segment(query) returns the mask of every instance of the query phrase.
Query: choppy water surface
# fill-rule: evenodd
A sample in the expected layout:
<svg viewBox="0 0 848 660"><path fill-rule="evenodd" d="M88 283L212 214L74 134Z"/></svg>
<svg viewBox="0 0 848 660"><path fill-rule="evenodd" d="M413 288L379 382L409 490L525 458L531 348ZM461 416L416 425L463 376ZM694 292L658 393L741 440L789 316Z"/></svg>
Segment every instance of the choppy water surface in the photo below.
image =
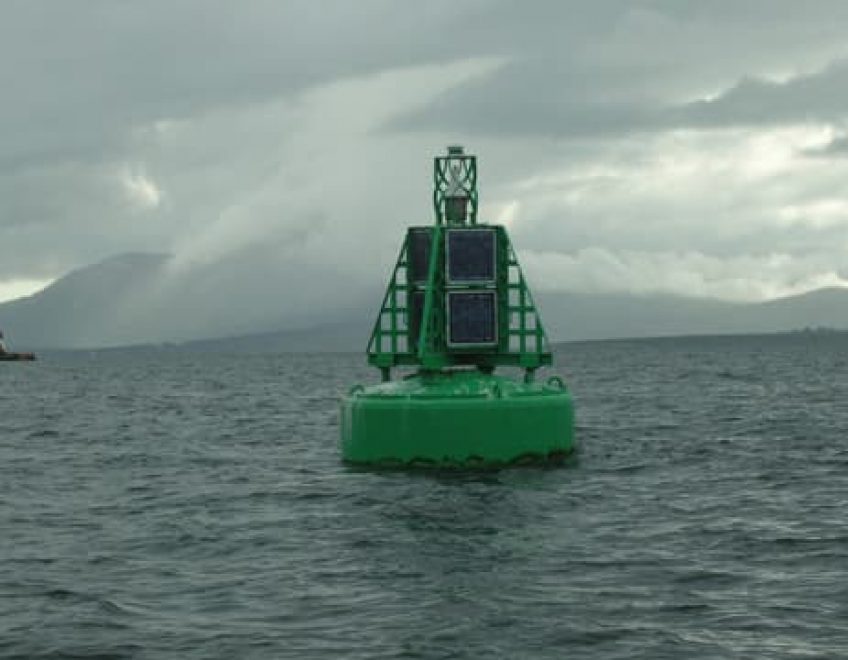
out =
<svg viewBox="0 0 848 660"><path fill-rule="evenodd" d="M0 658L837 658L848 652L848 336L668 340L565 345L557 360L576 394L582 450L577 464L559 469L525 468L486 473L371 472L346 468L337 459L337 396L354 381L376 380L358 356L121 354L47 356L38 364L0 364Z"/></svg>

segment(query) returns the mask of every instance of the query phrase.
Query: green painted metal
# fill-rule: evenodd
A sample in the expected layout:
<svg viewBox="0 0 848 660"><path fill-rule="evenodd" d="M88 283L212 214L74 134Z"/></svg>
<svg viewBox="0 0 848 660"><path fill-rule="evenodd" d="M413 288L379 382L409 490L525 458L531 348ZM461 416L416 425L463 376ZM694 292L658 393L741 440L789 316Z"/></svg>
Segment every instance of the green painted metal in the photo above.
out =
<svg viewBox="0 0 848 660"><path fill-rule="evenodd" d="M447 155L434 159L434 225L408 228L368 343L368 362L381 371L383 383L366 388L357 385L342 402L342 456L348 462L453 465L498 465L528 458L542 459L567 455L574 449L574 408L570 394L557 376L542 385L533 381L537 369L553 364L545 329L505 227L477 223L478 198L476 157L465 154L461 147L449 147ZM459 228L493 232L495 249L494 279L477 282L449 281L447 273L449 233ZM495 340L473 344L448 342L449 296L453 293L480 293L494 296L497 328ZM508 366L524 369L524 382L494 375L495 368ZM391 371L398 366L418 369L402 380L391 382ZM415 279L423 273L425 256L412 250L422 236L429 250L426 260L426 278Z"/></svg>
<svg viewBox="0 0 848 660"><path fill-rule="evenodd" d="M412 227L405 237L368 344L368 360L370 364L383 370L399 366L417 366L427 369L437 369L449 366L474 364L483 369L493 369L499 366L515 366L523 368L531 375L535 369L553 364L547 336L537 307L505 228L497 225L476 225L495 229L498 249L497 263L498 327L498 343L495 347L465 349L449 347L446 336L445 236L441 225L431 226L432 239L427 281L424 289L425 301L417 342L411 331L410 302L418 287L411 281L408 252L410 232L426 228ZM472 290L476 287L451 287L452 290Z"/></svg>
<svg viewBox="0 0 848 660"><path fill-rule="evenodd" d="M517 366L525 369L525 377L531 381L536 369L553 363L548 340L537 308L507 232L503 226L478 224L477 160L475 156L465 154L461 147L448 147L448 155L434 158L434 191L433 196L435 223L429 227L411 227L405 237L368 344L368 362L381 370L384 380L390 379L392 367L413 366L433 370L452 366L473 364L484 370L491 370L499 366ZM458 227L490 228L496 231L497 261L496 274L498 345L489 347L457 347L448 345L446 327L447 291L475 290L475 285L459 286L446 284L446 229ZM410 237L414 231L430 231L430 256L426 281L423 288L410 277ZM423 310L416 337L411 331L411 301L414 295L424 290Z"/></svg>
<svg viewBox="0 0 848 660"><path fill-rule="evenodd" d="M513 463L559 460L574 451L574 409L570 393L555 376L549 383L526 384L492 374L483 374L475 370L447 370L418 373L409 378L364 388L356 386L342 402L342 454L346 461L360 464L462 466L494 466Z"/></svg>

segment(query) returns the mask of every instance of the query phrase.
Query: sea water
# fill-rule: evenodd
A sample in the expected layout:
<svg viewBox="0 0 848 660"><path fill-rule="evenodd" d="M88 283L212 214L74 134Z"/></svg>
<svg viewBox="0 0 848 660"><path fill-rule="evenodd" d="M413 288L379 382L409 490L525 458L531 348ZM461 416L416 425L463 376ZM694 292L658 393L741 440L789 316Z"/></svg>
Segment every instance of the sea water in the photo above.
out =
<svg viewBox="0 0 848 660"><path fill-rule="evenodd" d="M556 358L575 395L581 449L575 462L557 469L524 468L486 472L412 472L353 469L339 463L338 398L352 383L378 380L359 355L230 355L148 351L47 354L38 363L0 363L0 658L835 658L848 656L848 335L816 333L769 337L694 338L573 344L558 346Z"/></svg>

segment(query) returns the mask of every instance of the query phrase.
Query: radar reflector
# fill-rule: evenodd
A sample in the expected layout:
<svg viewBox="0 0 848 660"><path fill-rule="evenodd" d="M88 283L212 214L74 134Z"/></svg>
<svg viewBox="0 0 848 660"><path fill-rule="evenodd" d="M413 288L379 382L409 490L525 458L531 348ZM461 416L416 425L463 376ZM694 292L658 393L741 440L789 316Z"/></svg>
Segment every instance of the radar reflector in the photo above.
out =
<svg viewBox="0 0 848 660"><path fill-rule="evenodd" d="M423 317L425 294L423 291L414 291L409 298L408 315L408 332L409 348L410 352L415 352L420 334L421 321Z"/></svg>
<svg viewBox="0 0 848 660"><path fill-rule="evenodd" d="M428 275L432 238L432 230L429 228L414 228L409 230L408 247L409 281L414 284L418 285L422 285L426 284Z"/></svg>

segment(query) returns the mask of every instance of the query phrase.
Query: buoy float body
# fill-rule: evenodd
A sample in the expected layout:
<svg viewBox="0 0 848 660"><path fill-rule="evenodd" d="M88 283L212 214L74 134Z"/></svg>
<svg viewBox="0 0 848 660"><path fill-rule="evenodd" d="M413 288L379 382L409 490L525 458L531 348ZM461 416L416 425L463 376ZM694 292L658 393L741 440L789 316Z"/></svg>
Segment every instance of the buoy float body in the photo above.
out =
<svg viewBox="0 0 848 660"><path fill-rule="evenodd" d="M380 370L383 382L366 387L353 386L341 403L341 450L344 461L367 465L490 466L527 462L560 461L574 451L574 407L571 395L560 376L553 376L543 383L536 380L536 371L553 363L542 322L504 226L477 223L476 157L465 154L461 147L449 147L447 155L434 158L434 225L408 229L368 345L368 362ZM498 366L524 369L522 381L493 373ZM415 368L400 380L391 380L392 368Z"/></svg>

